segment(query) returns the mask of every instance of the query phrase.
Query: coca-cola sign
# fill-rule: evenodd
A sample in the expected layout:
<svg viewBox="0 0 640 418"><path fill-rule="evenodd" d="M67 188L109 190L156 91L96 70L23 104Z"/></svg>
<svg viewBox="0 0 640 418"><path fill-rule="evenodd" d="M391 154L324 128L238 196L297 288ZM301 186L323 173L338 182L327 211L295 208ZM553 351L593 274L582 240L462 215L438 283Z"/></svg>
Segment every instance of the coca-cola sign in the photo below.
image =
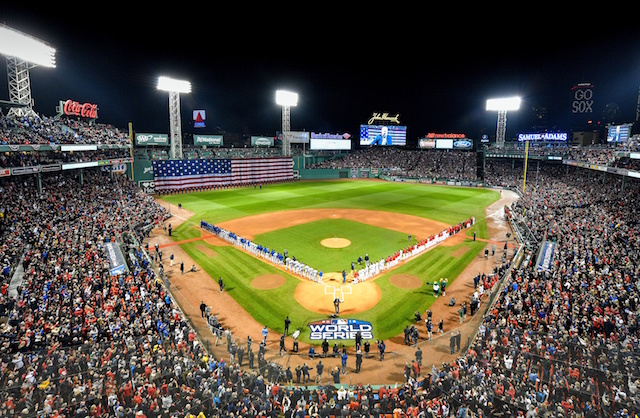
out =
<svg viewBox="0 0 640 418"><path fill-rule="evenodd" d="M98 108L97 104L87 103L81 103L80 102L69 99L65 101L60 101L60 105L58 109L59 114L62 115L63 114L69 116L76 116L89 119L98 119L97 111L98 113Z"/></svg>

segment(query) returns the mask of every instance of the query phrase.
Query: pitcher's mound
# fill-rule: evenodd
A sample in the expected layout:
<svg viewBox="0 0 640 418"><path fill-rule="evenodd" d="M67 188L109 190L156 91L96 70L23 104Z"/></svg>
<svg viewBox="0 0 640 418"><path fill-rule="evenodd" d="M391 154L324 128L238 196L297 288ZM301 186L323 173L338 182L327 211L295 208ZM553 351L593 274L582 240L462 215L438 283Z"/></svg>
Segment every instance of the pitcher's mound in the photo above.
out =
<svg viewBox="0 0 640 418"><path fill-rule="evenodd" d="M351 241L347 239L343 238L328 238L321 241L321 245L322 245L329 248L344 248L350 245L351 245Z"/></svg>

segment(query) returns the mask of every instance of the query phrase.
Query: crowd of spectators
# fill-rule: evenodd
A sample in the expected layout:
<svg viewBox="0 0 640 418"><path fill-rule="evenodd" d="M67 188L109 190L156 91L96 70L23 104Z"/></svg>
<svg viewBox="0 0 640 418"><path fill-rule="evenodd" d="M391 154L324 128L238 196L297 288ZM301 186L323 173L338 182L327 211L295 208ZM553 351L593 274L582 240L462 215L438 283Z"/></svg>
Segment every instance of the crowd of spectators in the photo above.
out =
<svg viewBox="0 0 640 418"><path fill-rule="evenodd" d="M25 167L52 164L62 164L115 159L130 158L131 154L129 149L122 148L116 149L107 149L92 151L60 152L61 151L29 151L0 153L0 168Z"/></svg>
<svg viewBox="0 0 640 418"><path fill-rule="evenodd" d="M530 188L511 208L514 215L522 217L538 239L556 242L555 257L548 271L539 271L534 260L511 271L499 296L487 314L477 336L464 356L440 370L435 379L443 394L440 398L458 411L465 408L476 415L578 417L634 417L640 407L638 388L640 380L638 313L640 309L639 266L637 260L640 242L636 229L639 221L636 209L640 203L640 184L628 180L623 191L620 176L610 176L603 182L601 175L584 169L544 166L540 173L539 186ZM501 167L500 175L515 188L522 179L521 170Z"/></svg>
<svg viewBox="0 0 640 418"><path fill-rule="evenodd" d="M593 164L610 165L615 165L620 151L618 148L601 146L592 146L590 147L582 147L569 149L566 156L567 159L576 161L585 162Z"/></svg>
<svg viewBox="0 0 640 418"><path fill-rule="evenodd" d="M0 236L3 273L0 279L0 317L4 318L0 329L0 416L34 416L37 410L51 417L63 412L65 416L88 416L92 407L105 408L110 394L118 392L126 369L130 366L141 367L151 360L149 344L158 347L162 342L155 329L160 319L166 321L166 329L176 333L186 330L183 319L175 313L176 307L163 297L165 293L154 279L154 273L140 251L136 252L136 266L129 276L113 277L109 276L109 263L103 246L106 241L123 240L123 232L131 230L139 239L143 227L164 216L164 210L123 176L112 176L100 170L83 174L82 180L73 173L43 176L43 188L40 194L33 176L2 180L0 187ZM25 271L12 295L9 285L13 277L9 273L19 265ZM182 338L175 335L175 346ZM130 378L137 377L132 369Z"/></svg>
<svg viewBox="0 0 640 418"><path fill-rule="evenodd" d="M272 375L259 354L257 367L248 370L238 367L238 357L228 359L215 358L206 351L150 263L149 250L140 244L147 225L155 225L167 216L166 211L124 176L115 176L96 170L85 172L82 177L70 172L42 176L43 187L40 194L34 176L2 180L0 233L3 263L24 270L13 295L10 286L17 277L2 272L0 287L0 353L0 416L43 417L156 417L279 416L284 412L295 417L316 412L321 416L389 413L426 404L426 394L416 384L374 390L370 385L354 388L325 385L312 389L282 384L292 379L284 374ZM112 241L132 244L126 253L131 271L115 276L111 275L104 243Z"/></svg>
<svg viewBox="0 0 640 418"><path fill-rule="evenodd" d="M57 119L45 116L37 117L29 116L18 119L0 115L0 145L27 145L34 144L45 145L56 144L111 145L132 145L127 132L122 132L117 128L110 125L95 122L91 123L85 120L68 118Z"/></svg>
<svg viewBox="0 0 640 418"><path fill-rule="evenodd" d="M328 384L310 388L284 384L292 380L286 375L270 378L259 368L241 368L233 361L210 356L153 269L141 243L146 227L166 218L167 212L125 177L99 171L71 172L43 175L40 193L33 175L0 180L0 317L5 319L0 324L0 416L91 417L111 416L184 417L244 416L377 416L386 412L398 416L430 416L630 417L640 410L639 314L640 306L638 208L640 204L640 184L627 178L623 191L620 177L572 167L543 165L533 186L509 210L523 220L538 240L555 241L555 257L549 271L538 271L535 259L511 271L468 350L455 361L394 388L373 389L371 385L344 388ZM467 176L468 164L475 176L475 153L380 148L357 151L328 165L367 167L382 163L406 176L446 177ZM112 277L103 245L109 241L128 242L129 272ZM522 180L522 168L496 161L486 167L487 178L503 186L518 187ZM13 293L9 285L18 266L24 273Z"/></svg>
<svg viewBox="0 0 640 418"><path fill-rule="evenodd" d="M281 156L282 148L270 147L244 147L238 148L234 147L216 148L206 148L195 146L185 146L183 149L183 159L202 159L225 158L265 158ZM169 152L167 147L150 147L146 148L138 148L135 155L141 159L156 160L165 160L170 158Z"/></svg>
<svg viewBox="0 0 640 418"><path fill-rule="evenodd" d="M473 181L477 179L476 172L476 153L469 151L439 150L423 150L419 151L394 147L373 147L356 150L335 159L327 160L313 164L308 168L329 168L335 169L354 168L377 168L390 176L409 178L432 179L449 179L461 181Z"/></svg>
<svg viewBox="0 0 640 418"><path fill-rule="evenodd" d="M622 157L615 161L616 162L612 165L615 167L629 170L634 171L640 171L640 159L634 158L633 159L628 157Z"/></svg>

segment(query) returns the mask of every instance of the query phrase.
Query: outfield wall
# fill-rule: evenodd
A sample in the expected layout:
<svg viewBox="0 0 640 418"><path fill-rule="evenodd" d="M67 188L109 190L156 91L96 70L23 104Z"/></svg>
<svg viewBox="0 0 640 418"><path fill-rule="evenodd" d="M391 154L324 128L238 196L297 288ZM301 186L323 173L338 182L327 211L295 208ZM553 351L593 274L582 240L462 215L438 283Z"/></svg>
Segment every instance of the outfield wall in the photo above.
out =
<svg viewBox="0 0 640 418"><path fill-rule="evenodd" d="M413 183L436 184L454 186L477 187L483 187L483 182L479 181L462 181L446 179L426 178L408 178L392 176L388 175L388 170L367 168L345 168L341 169L301 169L297 170L298 178L302 180L313 180L359 178L378 178L389 181Z"/></svg>
<svg viewBox="0 0 640 418"><path fill-rule="evenodd" d="M367 169L359 168L343 168L341 169L298 169L298 175L300 179L305 180L337 179L358 178L376 178L380 175L378 169L365 168Z"/></svg>

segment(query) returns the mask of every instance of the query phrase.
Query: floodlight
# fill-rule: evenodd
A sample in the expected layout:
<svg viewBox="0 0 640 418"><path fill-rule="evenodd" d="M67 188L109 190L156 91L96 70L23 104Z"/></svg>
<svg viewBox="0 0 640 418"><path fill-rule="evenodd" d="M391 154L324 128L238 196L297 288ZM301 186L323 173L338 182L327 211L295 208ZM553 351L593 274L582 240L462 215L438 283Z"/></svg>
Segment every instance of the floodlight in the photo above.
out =
<svg viewBox="0 0 640 418"><path fill-rule="evenodd" d="M508 98L488 99L486 102L486 111L512 111L519 110L521 101L521 98L517 96Z"/></svg>
<svg viewBox="0 0 640 418"><path fill-rule="evenodd" d="M43 42L35 38L10 28L4 25L0 25L0 54L11 57L14 57L33 64L53 68L56 66L55 61L55 54L56 50Z"/></svg>
<svg viewBox="0 0 640 418"><path fill-rule="evenodd" d="M157 89L160 90L177 93L191 93L191 83L187 81L182 80L178 80L167 77L160 76L158 79Z"/></svg>
<svg viewBox="0 0 640 418"><path fill-rule="evenodd" d="M276 90L276 104L283 106L297 106L298 94L296 93L283 90Z"/></svg>
<svg viewBox="0 0 640 418"><path fill-rule="evenodd" d="M171 159L183 159L182 146L182 142L180 100L180 93L191 93L191 83L187 81L174 79L167 77L160 76L158 79L157 89L165 91L169 93L169 110L170 132Z"/></svg>
<svg viewBox="0 0 640 418"><path fill-rule="evenodd" d="M501 148L504 144L506 133L506 117L508 111L516 111L520 109L521 98L518 96L504 98L490 99L486 100L486 111L498 111L496 138L496 146Z"/></svg>
<svg viewBox="0 0 640 418"><path fill-rule="evenodd" d="M282 153L285 157L291 155L289 134L290 130L290 106L297 106L298 98L298 94L296 93L284 90L276 90L276 103L282 107Z"/></svg>

